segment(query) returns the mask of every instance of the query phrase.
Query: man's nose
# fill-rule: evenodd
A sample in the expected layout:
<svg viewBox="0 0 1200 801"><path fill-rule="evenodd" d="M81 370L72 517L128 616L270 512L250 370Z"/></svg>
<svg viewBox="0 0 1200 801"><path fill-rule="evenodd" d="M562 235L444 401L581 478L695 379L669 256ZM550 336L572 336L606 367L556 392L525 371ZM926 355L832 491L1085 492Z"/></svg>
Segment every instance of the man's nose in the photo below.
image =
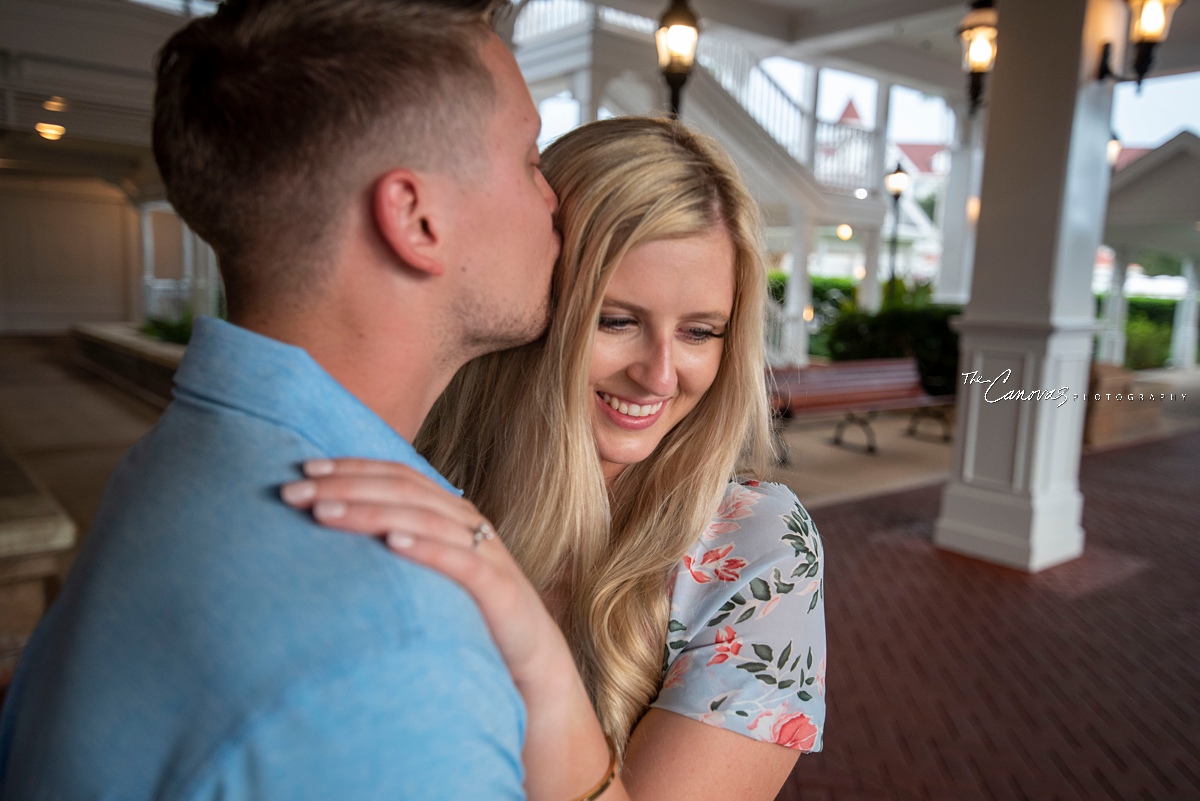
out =
<svg viewBox="0 0 1200 801"><path fill-rule="evenodd" d="M669 397L674 395L677 383L677 379L674 361L674 338L662 336L647 340L638 360L631 367L630 376L649 392L660 397Z"/></svg>

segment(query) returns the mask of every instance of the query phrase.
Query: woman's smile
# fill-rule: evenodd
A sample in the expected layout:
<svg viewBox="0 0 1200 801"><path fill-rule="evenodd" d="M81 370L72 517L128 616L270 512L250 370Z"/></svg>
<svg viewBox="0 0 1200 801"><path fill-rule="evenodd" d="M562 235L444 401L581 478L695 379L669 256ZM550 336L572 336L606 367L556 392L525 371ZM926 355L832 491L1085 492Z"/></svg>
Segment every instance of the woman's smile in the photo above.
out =
<svg viewBox="0 0 1200 801"><path fill-rule="evenodd" d="M667 404L667 400L639 404L598 390L596 396L598 401L604 409L608 418L617 425L628 430L643 430L652 426L662 415L663 408Z"/></svg>

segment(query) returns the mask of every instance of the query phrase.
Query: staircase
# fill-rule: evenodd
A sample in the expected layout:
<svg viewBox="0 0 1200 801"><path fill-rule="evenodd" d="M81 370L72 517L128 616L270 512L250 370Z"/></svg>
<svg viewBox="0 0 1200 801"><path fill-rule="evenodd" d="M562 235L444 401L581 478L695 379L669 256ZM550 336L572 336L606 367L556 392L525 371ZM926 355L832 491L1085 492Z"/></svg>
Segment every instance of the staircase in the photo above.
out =
<svg viewBox="0 0 1200 801"><path fill-rule="evenodd" d="M831 196L849 197L861 189L872 190L875 182L870 179L874 134L861 128L815 120L813 111L798 104L761 66L755 56L737 44L710 34L700 37L697 64L685 93L684 119L710 131L732 150L753 153L753 161L764 161L763 149L779 151L764 159L773 163L754 165L767 181L776 184L784 177L797 185L783 188L778 200L807 207ZM565 73L615 64L657 89L661 80L654 57L653 33L658 28L656 21L579 0L524 0L513 33L518 59L530 82L553 79L553 72ZM642 97L642 102L620 110L626 113L650 113ZM779 158L782 154L793 165L780 174ZM738 140L746 138L749 129L757 129L749 142L738 148ZM718 110L711 107L717 93L726 95ZM636 50L617 43L617 38L636 45ZM614 87L609 94L619 97L622 87ZM576 58L554 58L569 53Z"/></svg>

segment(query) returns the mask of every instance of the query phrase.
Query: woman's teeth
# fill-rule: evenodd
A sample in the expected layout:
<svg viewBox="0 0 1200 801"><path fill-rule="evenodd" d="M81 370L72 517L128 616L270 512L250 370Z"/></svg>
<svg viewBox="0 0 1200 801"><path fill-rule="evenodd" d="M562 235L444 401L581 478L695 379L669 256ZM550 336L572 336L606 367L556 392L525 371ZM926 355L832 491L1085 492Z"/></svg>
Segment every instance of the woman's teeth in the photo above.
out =
<svg viewBox="0 0 1200 801"><path fill-rule="evenodd" d="M600 393L602 400L612 408L622 414L632 417L643 417L655 414L661 409L663 402L647 405L630 404L620 400L606 393Z"/></svg>

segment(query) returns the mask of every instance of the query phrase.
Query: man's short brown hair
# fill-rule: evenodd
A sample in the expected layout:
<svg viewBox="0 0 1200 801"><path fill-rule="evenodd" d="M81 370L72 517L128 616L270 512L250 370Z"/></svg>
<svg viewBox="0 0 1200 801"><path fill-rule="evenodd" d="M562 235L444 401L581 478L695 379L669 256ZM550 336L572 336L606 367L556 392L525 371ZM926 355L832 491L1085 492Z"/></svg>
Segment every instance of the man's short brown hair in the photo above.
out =
<svg viewBox="0 0 1200 801"><path fill-rule="evenodd" d="M153 127L154 153L171 202L184 221L214 248L220 260L232 311L264 291L277 296L319 277L311 268L324 257L333 227L350 198L379 168L450 169L466 149L479 150L496 91L479 54L480 45L501 0L226 0L211 17L197 19L175 34L159 53Z"/></svg>

